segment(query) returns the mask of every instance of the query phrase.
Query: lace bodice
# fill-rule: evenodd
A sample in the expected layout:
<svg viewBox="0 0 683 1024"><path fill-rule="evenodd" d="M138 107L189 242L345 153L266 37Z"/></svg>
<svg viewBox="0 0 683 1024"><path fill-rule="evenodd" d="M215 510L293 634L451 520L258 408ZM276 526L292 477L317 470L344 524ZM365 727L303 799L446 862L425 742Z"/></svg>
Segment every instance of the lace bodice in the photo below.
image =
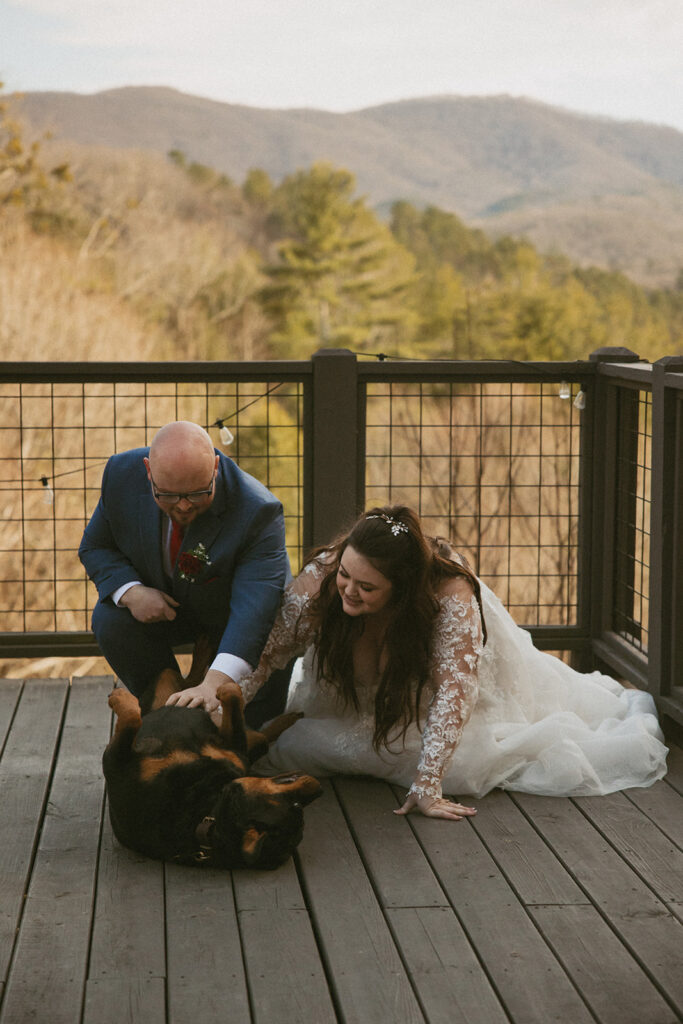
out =
<svg viewBox="0 0 683 1024"><path fill-rule="evenodd" d="M446 590L439 602L440 608L434 627L430 678L427 685L428 697L420 756L411 790L417 796L441 797L441 781L476 703L478 690L478 664L482 646L481 618L477 601L467 580L458 577L447 581ZM318 592L325 570L323 565L313 562L306 566L295 580L285 589L280 609L257 668L240 682L246 701L250 700L274 670L286 666L292 658L303 654L314 642L315 624L308 610L309 603Z"/></svg>

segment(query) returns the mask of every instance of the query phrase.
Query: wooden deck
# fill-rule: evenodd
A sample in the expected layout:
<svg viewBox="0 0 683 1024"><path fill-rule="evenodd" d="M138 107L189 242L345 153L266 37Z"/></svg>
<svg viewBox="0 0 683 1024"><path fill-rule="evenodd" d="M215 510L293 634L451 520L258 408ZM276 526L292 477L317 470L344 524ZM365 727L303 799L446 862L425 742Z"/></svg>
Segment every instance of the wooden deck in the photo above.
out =
<svg viewBox="0 0 683 1024"><path fill-rule="evenodd" d="M102 679L0 681L0 941L1 1023L176 1024L324 1022L490 1024L584 1024L665 1024L681 1020L683 990L683 751L672 749L669 777L652 788L591 799L552 799L495 792L480 801L475 819L454 823L390 814L399 795L383 782L344 778L326 782L324 796L307 808L305 836L296 858L275 872L222 872L166 865L130 853L113 840L105 810L100 758L112 724L106 701L112 680Z"/></svg>

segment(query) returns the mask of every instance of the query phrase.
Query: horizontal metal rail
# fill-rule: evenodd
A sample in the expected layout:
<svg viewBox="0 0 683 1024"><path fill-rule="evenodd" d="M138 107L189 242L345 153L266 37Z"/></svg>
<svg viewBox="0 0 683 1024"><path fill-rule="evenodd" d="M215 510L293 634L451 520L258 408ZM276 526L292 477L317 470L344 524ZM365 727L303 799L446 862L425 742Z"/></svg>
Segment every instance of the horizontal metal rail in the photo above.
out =
<svg viewBox="0 0 683 1024"><path fill-rule="evenodd" d="M565 619L524 622L540 649L569 653L580 668L597 665L651 690L671 718L683 722L677 675L683 666L679 622L683 620L681 567L671 569L683 552L683 437L683 360L671 357L651 365L626 349L601 349L588 360L553 362L502 360L414 360L342 350L319 351L311 360L275 360L251 362L0 363L0 383L6 396L28 403L41 399L30 387L47 385L60 400L63 386L147 384L140 401L156 401L159 386L174 388L179 409L186 397L177 386L198 383L209 400L223 400L209 389L214 385L295 384L297 392L285 397L299 409L288 429L299 432L298 449L282 453L283 424L269 414L245 425L236 461L290 460L297 473L287 483L300 505L288 514L297 524L300 551L330 538L370 502L410 497L430 526L462 530L469 551L476 520L479 540L475 545L494 581L505 583L511 604L568 570ZM83 657L99 653L88 629L35 629L0 632L0 658ZM4 420L7 437L25 438L43 428L51 438L50 465L72 466L56 442L70 426L67 422L15 423ZM27 501L41 452L5 451L6 467L23 458ZM581 414L565 415L571 403L548 405L563 381ZM264 433L263 452L248 449L249 430ZM94 485L89 476L80 514L85 520ZM96 469L99 460L88 451L82 466ZM0 591L17 577L8 570L0 579ZM55 558L60 557L59 526L54 523ZM527 413L516 423L516 406L526 402ZM54 590L69 581L54 570ZM8 520L17 524L16 510L8 505ZM23 555L38 558L34 542ZM629 624L627 632L615 628L616 621ZM560 560L553 571L547 553ZM129 397L114 391L112 401Z"/></svg>

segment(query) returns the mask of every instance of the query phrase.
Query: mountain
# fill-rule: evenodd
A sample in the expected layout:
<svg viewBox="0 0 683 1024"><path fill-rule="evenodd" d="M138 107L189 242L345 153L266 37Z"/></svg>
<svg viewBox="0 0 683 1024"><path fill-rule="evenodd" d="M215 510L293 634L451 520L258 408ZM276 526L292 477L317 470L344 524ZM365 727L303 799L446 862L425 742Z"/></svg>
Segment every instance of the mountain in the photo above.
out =
<svg viewBox="0 0 683 1024"><path fill-rule="evenodd" d="M322 159L349 168L356 176L359 190L383 213L397 198L419 205L434 204L493 234L524 234L543 249L561 250L578 262L622 269L644 284L672 284L683 265L683 133L669 127L593 117L510 96L474 97L445 96L401 101L344 114L311 109L267 110L218 102L160 87L125 87L91 95L37 92L14 98L18 113L37 130L50 130L55 138L111 147L184 152L189 159L214 167L240 183L250 168L261 167L275 180Z"/></svg>

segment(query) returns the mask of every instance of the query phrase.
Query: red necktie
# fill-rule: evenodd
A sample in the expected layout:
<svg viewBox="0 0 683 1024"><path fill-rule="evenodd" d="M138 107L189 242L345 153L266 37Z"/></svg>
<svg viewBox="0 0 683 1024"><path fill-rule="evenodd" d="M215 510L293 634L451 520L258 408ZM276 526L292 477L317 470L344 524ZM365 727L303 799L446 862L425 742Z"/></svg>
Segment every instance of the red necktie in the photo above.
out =
<svg viewBox="0 0 683 1024"><path fill-rule="evenodd" d="M175 566L184 535L184 532L180 525L174 521L172 521L172 525L169 550L171 568Z"/></svg>

